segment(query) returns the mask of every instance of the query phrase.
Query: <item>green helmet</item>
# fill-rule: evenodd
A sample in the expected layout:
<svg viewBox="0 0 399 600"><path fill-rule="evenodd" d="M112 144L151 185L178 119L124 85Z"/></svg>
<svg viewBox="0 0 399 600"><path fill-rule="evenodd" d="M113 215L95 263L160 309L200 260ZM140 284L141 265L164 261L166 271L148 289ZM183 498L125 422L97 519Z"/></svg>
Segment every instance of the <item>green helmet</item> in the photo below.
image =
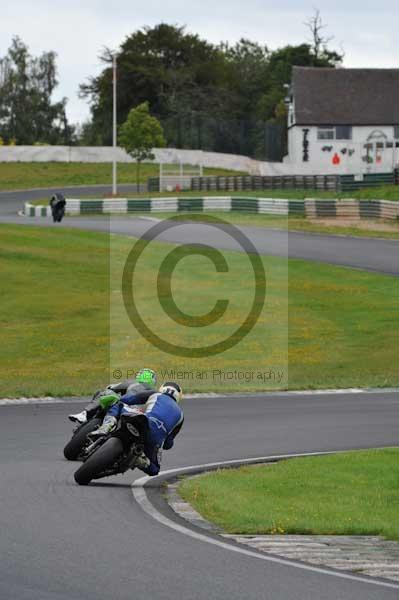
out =
<svg viewBox="0 0 399 600"><path fill-rule="evenodd" d="M143 368L137 373L136 377L136 381L139 383L144 383L153 386L157 385L156 384L156 376L155 372L151 369L147 368Z"/></svg>

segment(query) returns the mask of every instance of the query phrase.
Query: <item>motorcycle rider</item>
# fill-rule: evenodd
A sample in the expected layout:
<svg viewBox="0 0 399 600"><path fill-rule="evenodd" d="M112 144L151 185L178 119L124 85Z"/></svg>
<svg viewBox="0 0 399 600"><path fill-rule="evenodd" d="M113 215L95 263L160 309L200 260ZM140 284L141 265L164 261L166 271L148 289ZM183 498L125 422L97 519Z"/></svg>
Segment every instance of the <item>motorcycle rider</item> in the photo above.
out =
<svg viewBox="0 0 399 600"><path fill-rule="evenodd" d="M138 404L144 404L149 397L156 392L156 374L151 368L142 368L137 373L135 379L115 384L109 384L105 390L96 392L91 401L82 412L68 415L69 420L78 424L84 424L94 416L100 406L106 407L118 401L121 396L128 394L131 396L135 394L138 398Z"/></svg>
<svg viewBox="0 0 399 600"><path fill-rule="evenodd" d="M183 424L184 418L183 412L179 405L182 398L182 390L178 383L172 382L166 382L161 385L158 392L152 394L148 399L143 402L143 397L133 393L123 395L119 403L115 404L109 409L101 427L89 434L90 439L96 439L100 436L109 434L116 426L118 420L121 416L138 413L143 414L147 417L148 429L145 436L143 452L136 459L135 466L151 476L158 475L160 468L162 449L169 450L174 446L174 439L179 432Z"/></svg>
<svg viewBox="0 0 399 600"><path fill-rule="evenodd" d="M61 193L57 193L51 197L50 204L53 220L55 222L61 222L65 214L66 201L64 197Z"/></svg>

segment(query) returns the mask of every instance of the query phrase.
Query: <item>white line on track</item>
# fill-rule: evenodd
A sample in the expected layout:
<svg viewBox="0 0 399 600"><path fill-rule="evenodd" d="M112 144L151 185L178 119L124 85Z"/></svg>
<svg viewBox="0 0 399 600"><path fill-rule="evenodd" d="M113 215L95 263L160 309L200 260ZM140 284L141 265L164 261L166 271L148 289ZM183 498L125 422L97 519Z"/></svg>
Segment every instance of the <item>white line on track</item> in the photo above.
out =
<svg viewBox="0 0 399 600"><path fill-rule="evenodd" d="M41 404L82 403L91 401L91 397L77 397L63 398L47 397L27 398L24 397L20 398L6 398L0 399L0 406L5 406L37 404ZM218 398L224 396L210 392L208 393L186 394L184 399L207 398Z"/></svg>
<svg viewBox="0 0 399 600"><path fill-rule="evenodd" d="M46 397L39 397L37 398L15 398L17 399L8 398L0 399L0 406L28 405L31 404L56 404L66 402L68 401L60 398Z"/></svg>
<svg viewBox="0 0 399 600"><path fill-rule="evenodd" d="M371 585L393 589L399 589L399 584L391 583L368 577L363 577L350 574L307 565L303 563L291 561L273 556L268 556L234 545L204 534L184 526L168 518L155 508L148 498L145 487L149 481L153 482L171 476L175 477L193 472L205 471L221 467L259 463L288 458L325 455L341 453L346 451L330 451L324 452L301 453L284 455L278 455L239 460L233 460L216 463L211 463L164 471L161 475L154 477L145 476L132 482L132 493L135 499L144 511L158 522L176 531L199 541L205 542L224 549L261 560L316 573Z"/></svg>

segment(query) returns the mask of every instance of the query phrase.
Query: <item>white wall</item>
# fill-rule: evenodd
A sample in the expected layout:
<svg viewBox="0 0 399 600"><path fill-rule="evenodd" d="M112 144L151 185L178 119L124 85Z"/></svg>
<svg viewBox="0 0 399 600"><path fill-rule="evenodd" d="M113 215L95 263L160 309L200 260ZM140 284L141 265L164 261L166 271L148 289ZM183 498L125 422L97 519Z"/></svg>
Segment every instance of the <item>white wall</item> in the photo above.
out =
<svg viewBox="0 0 399 600"><path fill-rule="evenodd" d="M245 156L202 151L198 150L184 150L167 148L165 149L154 149L155 162L174 163L182 163L213 168L223 168L235 171L240 171L254 175L293 175L311 172L306 168L302 168L302 165L296 165L258 161ZM0 162L80 162L84 163L97 162L111 163L113 159L113 147L79 147L57 146L0 146ZM117 148L115 152L116 160L121 163L135 162L123 149Z"/></svg>
<svg viewBox="0 0 399 600"><path fill-rule="evenodd" d="M302 127L295 127L290 130L289 141L289 155L283 163L277 163L258 161L245 156L200 151L196 150L164 149L154 149L156 162L189 164L247 172L253 175L304 175L356 173L375 172L376 165L369 166L360 160L363 153L363 144L373 128L355 128L354 132L357 142L351 141L317 140L317 128L311 128L309 135L309 162L302 162L302 146L303 136ZM0 146L0 162L101 162L110 163L113 159L113 147L78 147L56 146ZM378 171L387 172L392 171L393 154L386 150L383 163L377 167ZM130 156L121 148L117 148L115 152L117 161L121 163L133 162ZM339 151L344 147L352 147L356 150L352 158L342 155ZM340 166L333 166L331 162L335 152L339 153L341 160ZM333 145L333 151L328 153L321 150L324 145ZM399 164L399 149L397 149L395 161ZM392 128L384 128L390 130L392 136Z"/></svg>
<svg viewBox="0 0 399 600"><path fill-rule="evenodd" d="M111 163L115 154L112 147L79 147L57 146L0 146L0 162L81 162L85 163L98 162ZM164 149L154 149L155 162L174 163L184 162L185 164L200 165L254 173L259 173L259 162L248 157L229 154L206 152L195 150L185 150L166 148ZM121 148L116 148L115 153L116 160L121 163L130 163L135 161Z"/></svg>
<svg viewBox="0 0 399 600"><path fill-rule="evenodd" d="M290 129L288 142L289 154L284 160L284 164L296 171L300 169L304 172L328 174L332 173L345 174L389 172L399 165L399 148L395 148L395 141L393 137L393 127L352 127L352 140L319 140L317 136L318 127L295 126ZM366 163L361 159L366 153L364 146L368 142L368 137L376 131L380 131L385 134L388 142L393 142L394 149L386 148L379 152L382 162L376 163L376 152L375 147L372 154L374 160L373 163ZM303 162L303 131L305 127L309 129L308 139L309 143L308 151L309 155L309 162ZM340 159L339 165L333 165L333 158L336 154ZM331 151L322 151L326 147L332 147ZM346 154L341 154L343 149L347 150ZM379 140L369 140L374 142Z"/></svg>

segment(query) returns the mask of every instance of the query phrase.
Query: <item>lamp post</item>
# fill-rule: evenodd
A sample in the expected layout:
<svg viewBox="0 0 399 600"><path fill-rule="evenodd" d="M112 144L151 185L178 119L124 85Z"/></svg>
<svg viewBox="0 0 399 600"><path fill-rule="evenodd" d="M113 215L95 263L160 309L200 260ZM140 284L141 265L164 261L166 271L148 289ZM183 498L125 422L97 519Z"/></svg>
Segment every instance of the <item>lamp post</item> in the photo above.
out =
<svg viewBox="0 0 399 600"><path fill-rule="evenodd" d="M113 158L112 189L112 195L115 196L117 195L117 167L116 163L117 135L117 61L116 52L113 55L113 114Z"/></svg>

